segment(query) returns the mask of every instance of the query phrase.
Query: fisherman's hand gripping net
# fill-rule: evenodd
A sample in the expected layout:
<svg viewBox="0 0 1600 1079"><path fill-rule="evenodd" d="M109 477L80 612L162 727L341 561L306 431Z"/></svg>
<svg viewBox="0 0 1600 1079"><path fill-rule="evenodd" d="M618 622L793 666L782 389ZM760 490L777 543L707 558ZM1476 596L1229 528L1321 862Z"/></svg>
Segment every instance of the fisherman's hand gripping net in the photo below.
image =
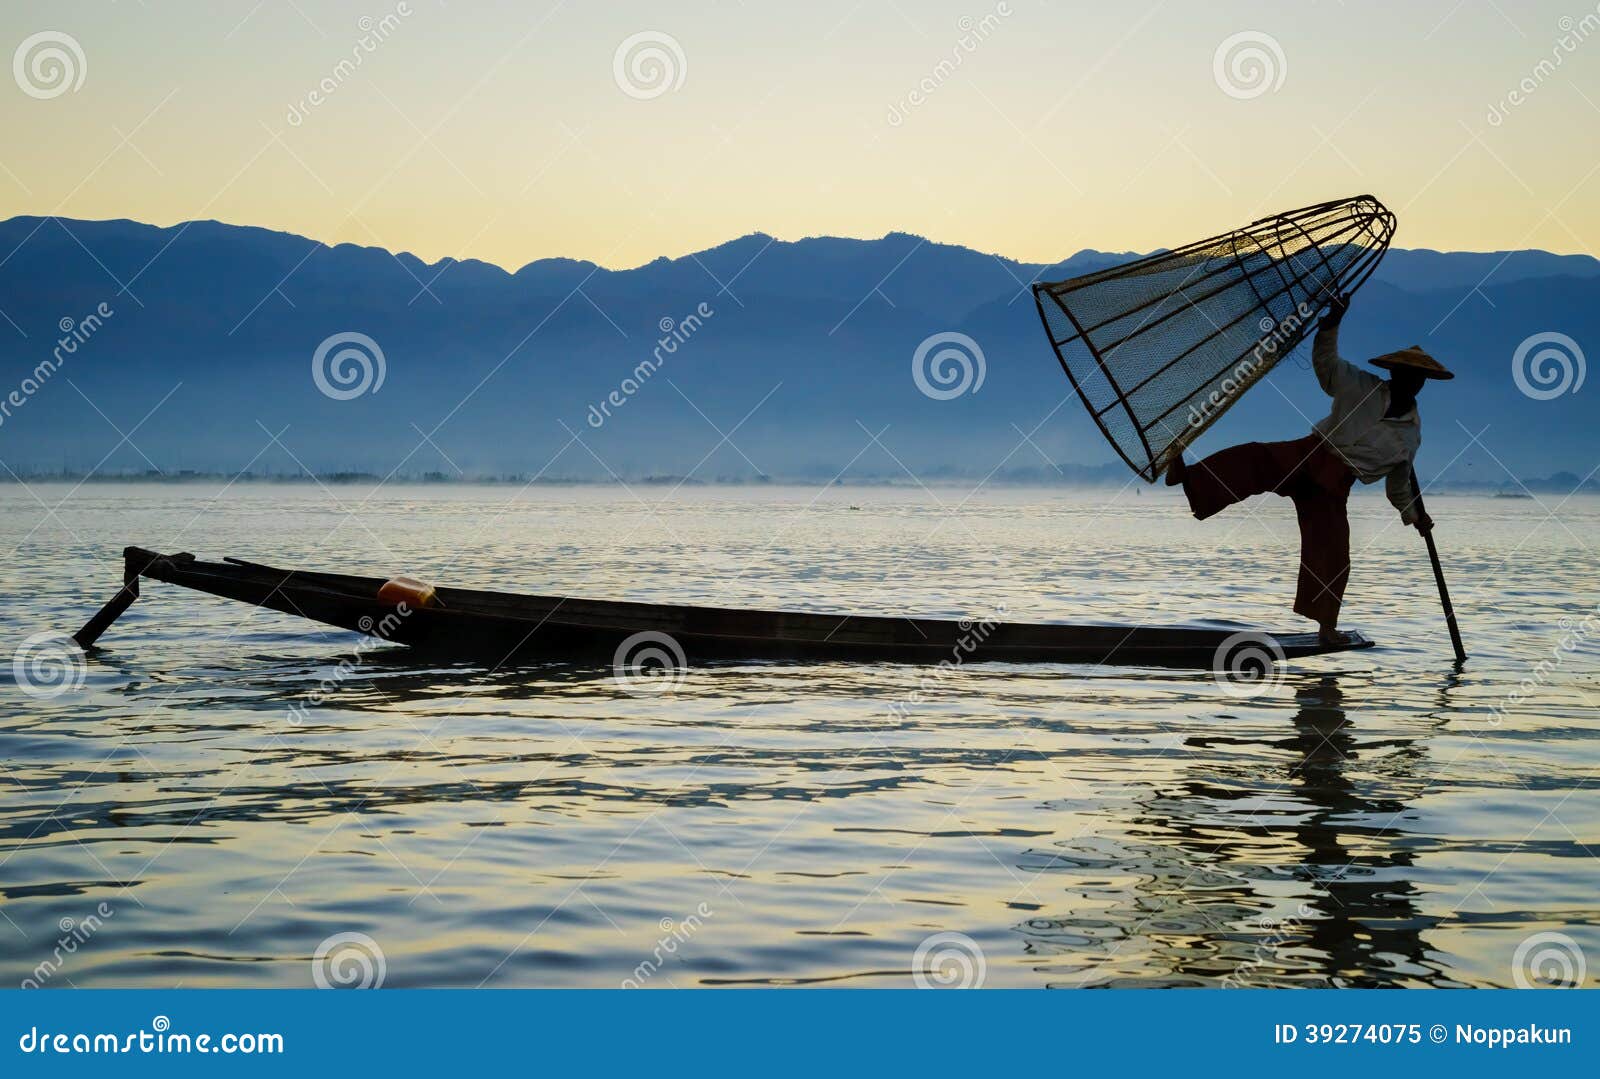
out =
<svg viewBox="0 0 1600 1079"><path fill-rule="evenodd" d="M1033 286L1038 309L1061 363L1089 411L1118 452L1145 480L1153 482L1177 455L1310 333L1334 296L1353 292L1374 270L1393 237L1395 216L1372 196L1361 196L1270 216L1230 233L1070 280Z"/></svg>

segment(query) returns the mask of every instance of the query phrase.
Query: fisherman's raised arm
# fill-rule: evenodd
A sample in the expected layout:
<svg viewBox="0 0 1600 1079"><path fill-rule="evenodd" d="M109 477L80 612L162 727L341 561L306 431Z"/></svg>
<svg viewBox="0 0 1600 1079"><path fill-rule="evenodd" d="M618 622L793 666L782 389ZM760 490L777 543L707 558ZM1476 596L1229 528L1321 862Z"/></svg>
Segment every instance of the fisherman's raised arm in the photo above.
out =
<svg viewBox="0 0 1600 1079"><path fill-rule="evenodd" d="M1313 367L1319 382L1324 391L1332 397L1335 393L1340 374L1347 365L1338 355L1338 330L1349 303L1348 297L1341 295L1335 297L1319 325L1314 341L1312 352Z"/></svg>

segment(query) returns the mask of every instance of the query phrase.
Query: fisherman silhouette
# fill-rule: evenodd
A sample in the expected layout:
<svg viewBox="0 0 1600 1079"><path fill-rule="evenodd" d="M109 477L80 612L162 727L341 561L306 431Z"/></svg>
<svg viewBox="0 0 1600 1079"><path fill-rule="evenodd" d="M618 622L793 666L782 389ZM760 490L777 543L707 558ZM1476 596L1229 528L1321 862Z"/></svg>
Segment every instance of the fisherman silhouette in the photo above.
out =
<svg viewBox="0 0 1600 1079"><path fill-rule="evenodd" d="M1182 484L1194 517L1203 520L1251 496L1271 492L1294 501L1302 543L1294 611L1318 623L1320 641L1330 645L1347 643L1348 637L1336 629L1350 567L1347 497L1356 479L1368 484L1384 478L1389 499L1405 523L1427 533L1433 523L1419 507L1411 468L1422 437L1416 398L1427 379L1451 379L1453 374L1416 345L1370 360L1371 365L1391 372L1387 380L1344 361L1338 354L1338 328L1350 304L1348 295L1335 296L1318 329L1313 347L1313 366L1320 385L1332 399L1332 411L1302 439L1278 442L1252 442L1225 449L1189 466L1179 454L1166 471L1168 485Z"/></svg>

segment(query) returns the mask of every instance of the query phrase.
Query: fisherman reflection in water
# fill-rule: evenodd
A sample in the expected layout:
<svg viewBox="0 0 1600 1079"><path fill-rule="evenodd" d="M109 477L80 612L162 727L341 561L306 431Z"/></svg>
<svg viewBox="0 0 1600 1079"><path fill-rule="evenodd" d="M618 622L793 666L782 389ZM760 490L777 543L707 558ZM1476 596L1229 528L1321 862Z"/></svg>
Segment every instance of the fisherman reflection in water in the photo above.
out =
<svg viewBox="0 0 1600 1079"><path fill-rule="evenodd" d="M1337 353L1338 327L1348 307L1348 296L1335 297L1318 330L1313 347L1313 366L1321 387L1332 399L1332 410L1306 437L1290 441L1249 443L1222 450L1190 466L1178 455L1167 470L1168 485L1182 484L1195 517L1203 520L1250 496L1271 492L1294 501L1303 543L1294 611L1317 622L1320 640L1331 646L1348 642L1336 626L1350 569L1347 497L1356 479L1368 484L1384 478L1388 496L1405 523L1427 533L1433 522L1417 507L1411 468L1421 440L1417 396L1427 379L1451 379L1453 374L1417 346L1375 358L1371 365L1391 372L1387 380L1344 361Z"/></svg>

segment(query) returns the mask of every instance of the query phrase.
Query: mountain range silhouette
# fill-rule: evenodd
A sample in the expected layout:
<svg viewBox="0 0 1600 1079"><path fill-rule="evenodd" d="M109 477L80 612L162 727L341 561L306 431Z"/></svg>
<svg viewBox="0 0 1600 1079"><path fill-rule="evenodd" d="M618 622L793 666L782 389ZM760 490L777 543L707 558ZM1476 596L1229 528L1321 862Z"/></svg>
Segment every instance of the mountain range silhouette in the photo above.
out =
<svg viewBox="0 0 1600 1079"><path fill-rule="evenodd" d="M644 476L858 478L1130 479L1075 398L1043 335L1029 287L1138 257L1085 249L1047 266L892 232L878 239L741 237L704 251L621 270L565 258L538 259L513 272L472 259L429 263L412 255L203 220L174 226L22 216L0 224L0 350L6 389L33 384L0 418L0 459L19 476L62 471L296 470L596 479ZM1453 367L1459 378L1424 394L1423 474L1493 485L1565 470L1583 478L1600 458L1600 431L1581 385L1541 401L1519 389L1512 361L1531 335L1560 333L1581 348L1600 348L1600 261L1539 251L1476 253L1394 249L1356 299L1343 332L1342 351L1353 360L1418 343ZM1284 362L1196 445L1200 453L1239 440L1299 437L1327 409L1302 353ZM922 391L912 369L920 345L935 334L964 334L982 350L981 384L946 399ZM319 346L337 335L364 335L382 352L382 382L359 393L361 370L347 361L330 397L312 371ZM85 337L41 379L33 377L69 332Z"/></svg>

